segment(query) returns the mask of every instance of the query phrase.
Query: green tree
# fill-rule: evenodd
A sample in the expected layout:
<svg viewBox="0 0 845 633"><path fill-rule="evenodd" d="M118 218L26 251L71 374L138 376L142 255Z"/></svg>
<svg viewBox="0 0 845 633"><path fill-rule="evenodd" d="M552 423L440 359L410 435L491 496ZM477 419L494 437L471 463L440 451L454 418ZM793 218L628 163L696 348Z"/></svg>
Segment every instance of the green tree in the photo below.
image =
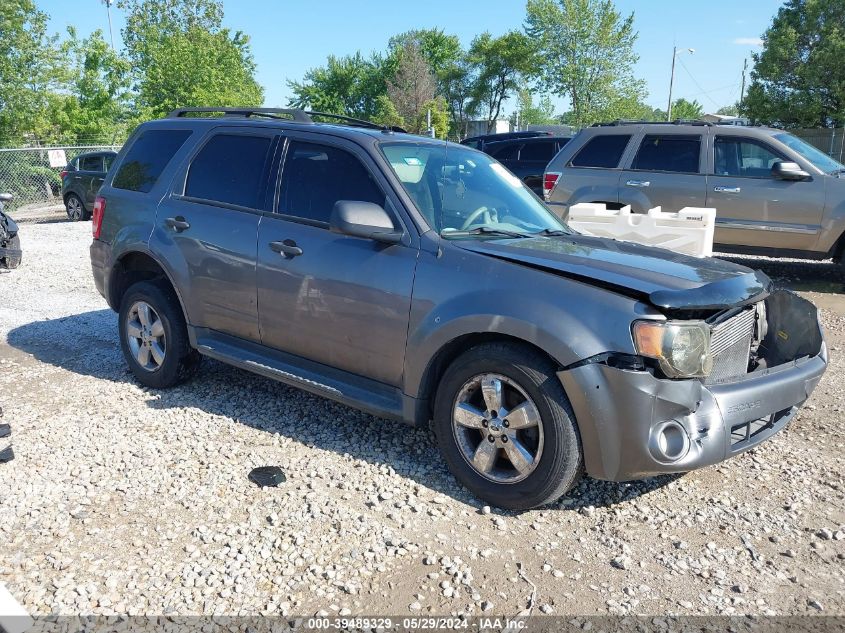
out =
<svg viewBox="0 0 845 633"><path fill-rule="evenodd" d="M477 104L473 101L474 69L467 59L465 54L462 57L441 71L440 79L441 83L441 93L446 101L450 116L451 126L450 133L462 137L466 135L466 127L469 120L477 114Z"/></svg>
<svg viewBox="0 0 845 633"><path fill-rule="evenodd" d="M309 69L301 82L288 81L288 85L293 92L293 97L289 99L289 105L295 107L370 119L384 110L384 101L380 98L386 96L386 87L384 61L380 55L374 55L369 59L365 59L359 52L354 55L341 57L329 56L325 66Z"/></svg>
<svg viewBox="0 0 845 633"><path fill-rule="evenodd" d="M42 139L51 129L49 114L56 105L56 99L52 98L61 77L61 68L57 37L47 34L47 14L38 10L33 0L4 0L0 5L0 146L18 145L26 139Z"/></svg>
<svg viewBox="0 0 845 633"><path fill-rule="evenodd" d="M631 70L639 59L633 49L637 36L633 23L633 13L624 19L610 0L527 0L525 30L539 54L537 58L538 80L544 90L568 99L571 105L571 122L576 125L586 125L641 103L645 96L644 83L634 78Z"/></svg>
<svg viewBox="0 0 845 633"><path fill-rule="evenodd" d="M427 62L435 78L437 86L437 94L443 96L447 104L452 134L461 135L469 117L474 114L468 106L471 99L472 73L458 36L447 34L442 30L434 28L412 30L390 38L388 46L388 54L385 60L385 71L388 76L394 76L398 65L399 53L407 43L414 43Z"/></svg>
<svg viewBox="0 0 845 633"><path fill-rule="evenodd" d="M407 122L413 122L414 132L420 132L419 117L425 106L435 98L437 88L434 76L428 63L417 44L409 40L403 47L395 74L387 80L387 93L400 117Z"/></svg>
<svg viewBox="0 0 845 633"><path fill-rule="evenodd" d="M558 123L559 117L555 117L554 108L551 99L548 95L542 95L537 105L534 104L532 92L527 88L521 88L518 92L516 109L510 118L512 125L516 126L518 122L521 128L530 125L546 125ZM520 114L517 121L517 111Z"/></svg>
<svg viewBox="0 0 845 633"><path fill-rule="evenodd" d="M175 107L216 105L227 106L256 106L263 102L263 88L254 80L255 66L247 36L239 31L233 32L222 26L223 14L222 3L217 0L122 0L119 4L128 14L123 34L128 58L135 73L137 94L136 109L140 118L159 117Z"/></svg>
<svg viewBox="0 0 845 633"><path fill-rule="evenodd" d="M740 107L738 103L736 103L731 105L722 107L717 110L716 114L730 116L740 116Z"/></svg>
<svg viewBox="0 0 845 633"><path fill-rule="evenodd" d="M754 63L750 84L741 112L756 122L794 127L830 126L845 124L845 4L840 0L789 0L779 10L772 23L763 36L763 50L752 55Z"/></svg>
<svg viewBox="0 0 845 633"><path fill-rule="evenodd" d="M420 112L419 112L413 132L426 135L428 127L428 113L431 112L431 126L434 130L435 137L440 138L446 138L449 132L450 126L448 107L443 97L438 97L423 104Z"/></svg>
<svg viewBox="0 0 845 633"><path fill-rule="evenodd" d="M398 112L394 104L387 95L380 95L376 101L377 106L375 113L369 118L372 122L385 127L397 127L406 129L406 124L404 119Z"/></svg>
<svg viewBox="0 0 845 633"><path fill-rule="evenodd" d="M130 79L131 69L128 61L114 51L104 39L102 31L98 30L85 39L79 40L71 27L68 40L63 45L64 56L72 61L69 72L66 94L57 113L65 141L71 143L113 143L123 141L128 133L127 123L131 108Z"/></svg>
<svg viewBox="0 0 845 633"><path fill-rule="evenodd" d="M410 44L414 45L428 64L431 72L438 76L450 66L461 58L462 52L459 37L447 34L442 30L434 28L412 30L390 38L388 45L388 58L398 58L405 47ZM386 64L394 66L390 70L395 71L396 62L386 60Z"/></svg>
<svg viewBox="0 0 845 633"><path fill-rule="evenodd" d="M504 102L512 96L523 84L525 76L533 70L535 58L531 44L526 36L520 32L512 31L500 37L493 37L488 31L474 38L467 55L469 62L475 69L472 90L471 108L477 111L487 122L487 130L492 130L494 123L502 114Z"/></svg>
<svg viewBox="0 0 845 633"><path fill-rule="evenodd" d="M679 98L672 103L671 116L673 120L698 120L704 113L703 107L697 100L689 101L683 98Z"/></svg>

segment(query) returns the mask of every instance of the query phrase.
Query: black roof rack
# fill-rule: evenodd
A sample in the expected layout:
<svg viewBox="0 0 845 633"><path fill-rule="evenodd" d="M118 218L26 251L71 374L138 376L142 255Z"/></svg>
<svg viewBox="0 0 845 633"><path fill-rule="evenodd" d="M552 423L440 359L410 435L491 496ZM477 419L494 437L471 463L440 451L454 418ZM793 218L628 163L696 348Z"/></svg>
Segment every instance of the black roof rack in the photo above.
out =
<svg viewBox="0 0 845 633"><path fill-rule="evenodd" d="M199 113L220 114L227 116L236 116L248 118L255 117L261 117L275 119L290 120L300 123L313 124L319 122L314 120L314 117L332 120L351 126L400 132L406 131L398 126L385 126L376 124L372 122L343 115L319 112L307 111L301 109L281 108L200 107L174 109L168 114L166 118L180 118Z"/></svg>
<svg viewBox="0 0 845 633"><path fill-rule="evenodd" d="M709 122L697 120L687 120L679 119L671 121L658 121L630 120L620 119L608 122L596 123L590 127L601 127L625 125L683 125L706 126L714 125Z"/></svg>
<svg viewBox="0 0 845 633"><path fill-rule="evenodd" d="M294 109L270 108L246 108L224 107L192 107L175 109L168 114L166 118L181 118L193 114L222 114L226 116L261 117L279 119L290 119L298 122L309 123L313 122L309 116L302 110Z"/></svg>

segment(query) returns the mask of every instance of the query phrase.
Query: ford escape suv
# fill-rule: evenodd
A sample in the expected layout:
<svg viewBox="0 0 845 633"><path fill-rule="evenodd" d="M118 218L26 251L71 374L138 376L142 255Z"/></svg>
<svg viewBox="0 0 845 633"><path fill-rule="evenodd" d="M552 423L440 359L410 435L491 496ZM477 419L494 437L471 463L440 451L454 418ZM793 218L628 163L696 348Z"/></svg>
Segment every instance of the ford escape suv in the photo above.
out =
<svg viewBox="0 0 845 633"><path fill-rule="evenodd" d="M764 274L720 260L698 259L629 243L583 236L571 231L501 164L476 149L382 129L370 123L294 110L226 110L215 118L206 110L183 110L140 126L122 149L94 204L91 255L95 284L118 315L119 338L125 360L140 383L163 389L188 378L204 355L383 417L431 427L450 470L468 489L494 505L518 510L551 502L572 487L584 471L595 478L621 481L709 466L756 445L786 426L826 370L827 352L814 305L792 293L774 290Z"/></svg>
<svg viewBox="0 0 845 633"><path fill-rule="evenodd" d="M544 179L544 192L553 209L565 218L569 205L584 202L604 202L617 208L628 204L638 213L660 205L664 211L677 211L686 206L716 208L714 247L717 251L817 259L833 258L841 264L845 247L845 166L786 131L771 128L668 123L621 123L596 125L581 132L550 161Z"/></svg>

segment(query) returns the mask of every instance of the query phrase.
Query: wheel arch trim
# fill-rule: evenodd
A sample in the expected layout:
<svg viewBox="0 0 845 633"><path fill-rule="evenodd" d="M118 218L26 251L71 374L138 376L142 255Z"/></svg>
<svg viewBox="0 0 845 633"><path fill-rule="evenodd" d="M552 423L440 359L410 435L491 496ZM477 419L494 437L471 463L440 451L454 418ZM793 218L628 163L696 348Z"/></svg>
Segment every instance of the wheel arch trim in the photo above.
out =
<svg viewBox="0 0 845 633"><path fill-rule="evenodd" d="M172 289L176 297L185 320L188 327L189 338L192 345L196 344L194 334L182 295L174 280L173 274L164 263L148 249L136 245L134 248L128 249L115 256L111 271L107 288L107 301L113 310L119 310L119 302L115 300L115 292L117 291L115 277L115 272L123 268L123 262L127 259L134 256L143 256L152 261L162 272L165 278ZM128 285L124 290L128 289Z"/></svg>

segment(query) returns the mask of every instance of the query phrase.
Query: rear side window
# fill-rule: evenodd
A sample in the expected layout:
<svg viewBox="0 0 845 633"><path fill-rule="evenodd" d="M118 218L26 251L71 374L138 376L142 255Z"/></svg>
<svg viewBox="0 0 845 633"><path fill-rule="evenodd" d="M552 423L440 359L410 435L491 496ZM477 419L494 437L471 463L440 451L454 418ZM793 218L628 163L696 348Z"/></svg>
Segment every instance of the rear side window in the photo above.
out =
<svg viewBox="0 0 845 633"><path fill-rule="evenodd" d="M527 143L523 146L520 155L520 159L528 161L543 161L547 163L552 159L556 152L556 145L554 141L544 141Z"/></svg>
<svg viewBox="0 0 845 633"><path fill-rule="evenodd" d="M114 155L105 155L104 158L104 170L107 171L110 169L112 164L113 164L115 157Z"/></svg>
<svg viewBox="0 0 845 633"><path fill-rule="evenodd" d="M514 160L518 158L521 145L520 143L499 143L489 145L486 149L486 153L498 160Z"/></svg>
<svg viewBox="0 0 845 633"><path fill-rule="evenodd" d="M80 169L83 171L90 171L99 172L103 171L103 156L87 156L80 159Z"/></svg>
<svg viewBox="0 0 845 633"><path fill-rule="evenodd" d="M340 200L361 201L370 202L384 206L385 196L366 167L353 154L338 148L296 141L292 141L288 150L283 173L278 212L290 216L322 223L328 223L335 203Z"/></svg>
<svg viewBox="0 0 845 633"><path fill-rule="evenodd" d="M572 160L570 164L575 167L616 168L619 164L632 135L599 135L591 139L578 153Z"/></svg>
<svg viewBox="0 0 845 633"><path fill-rule="evenodd" d="M664 135L646 135L643 140L630 169L637 170L685 173L699 173L701 136Z"/></svg>
<svg viewBox="0 0 845 633"><path fill-rule="evenodd" d="M197 154L190 165L185 187L185 196L205 200L251 208L258 208L262 186L266 179L265 166L271 142L270 137L226 134L220 134L211 138Z"/></svg>
<svg viewBox="0 0 845 633"><path fill-rule="evenodd" d="M114 188L146 193L152 189L166 166L191 134L189 130L149 130L142 133L132 145L123 160L112 182Z"/></svg>

